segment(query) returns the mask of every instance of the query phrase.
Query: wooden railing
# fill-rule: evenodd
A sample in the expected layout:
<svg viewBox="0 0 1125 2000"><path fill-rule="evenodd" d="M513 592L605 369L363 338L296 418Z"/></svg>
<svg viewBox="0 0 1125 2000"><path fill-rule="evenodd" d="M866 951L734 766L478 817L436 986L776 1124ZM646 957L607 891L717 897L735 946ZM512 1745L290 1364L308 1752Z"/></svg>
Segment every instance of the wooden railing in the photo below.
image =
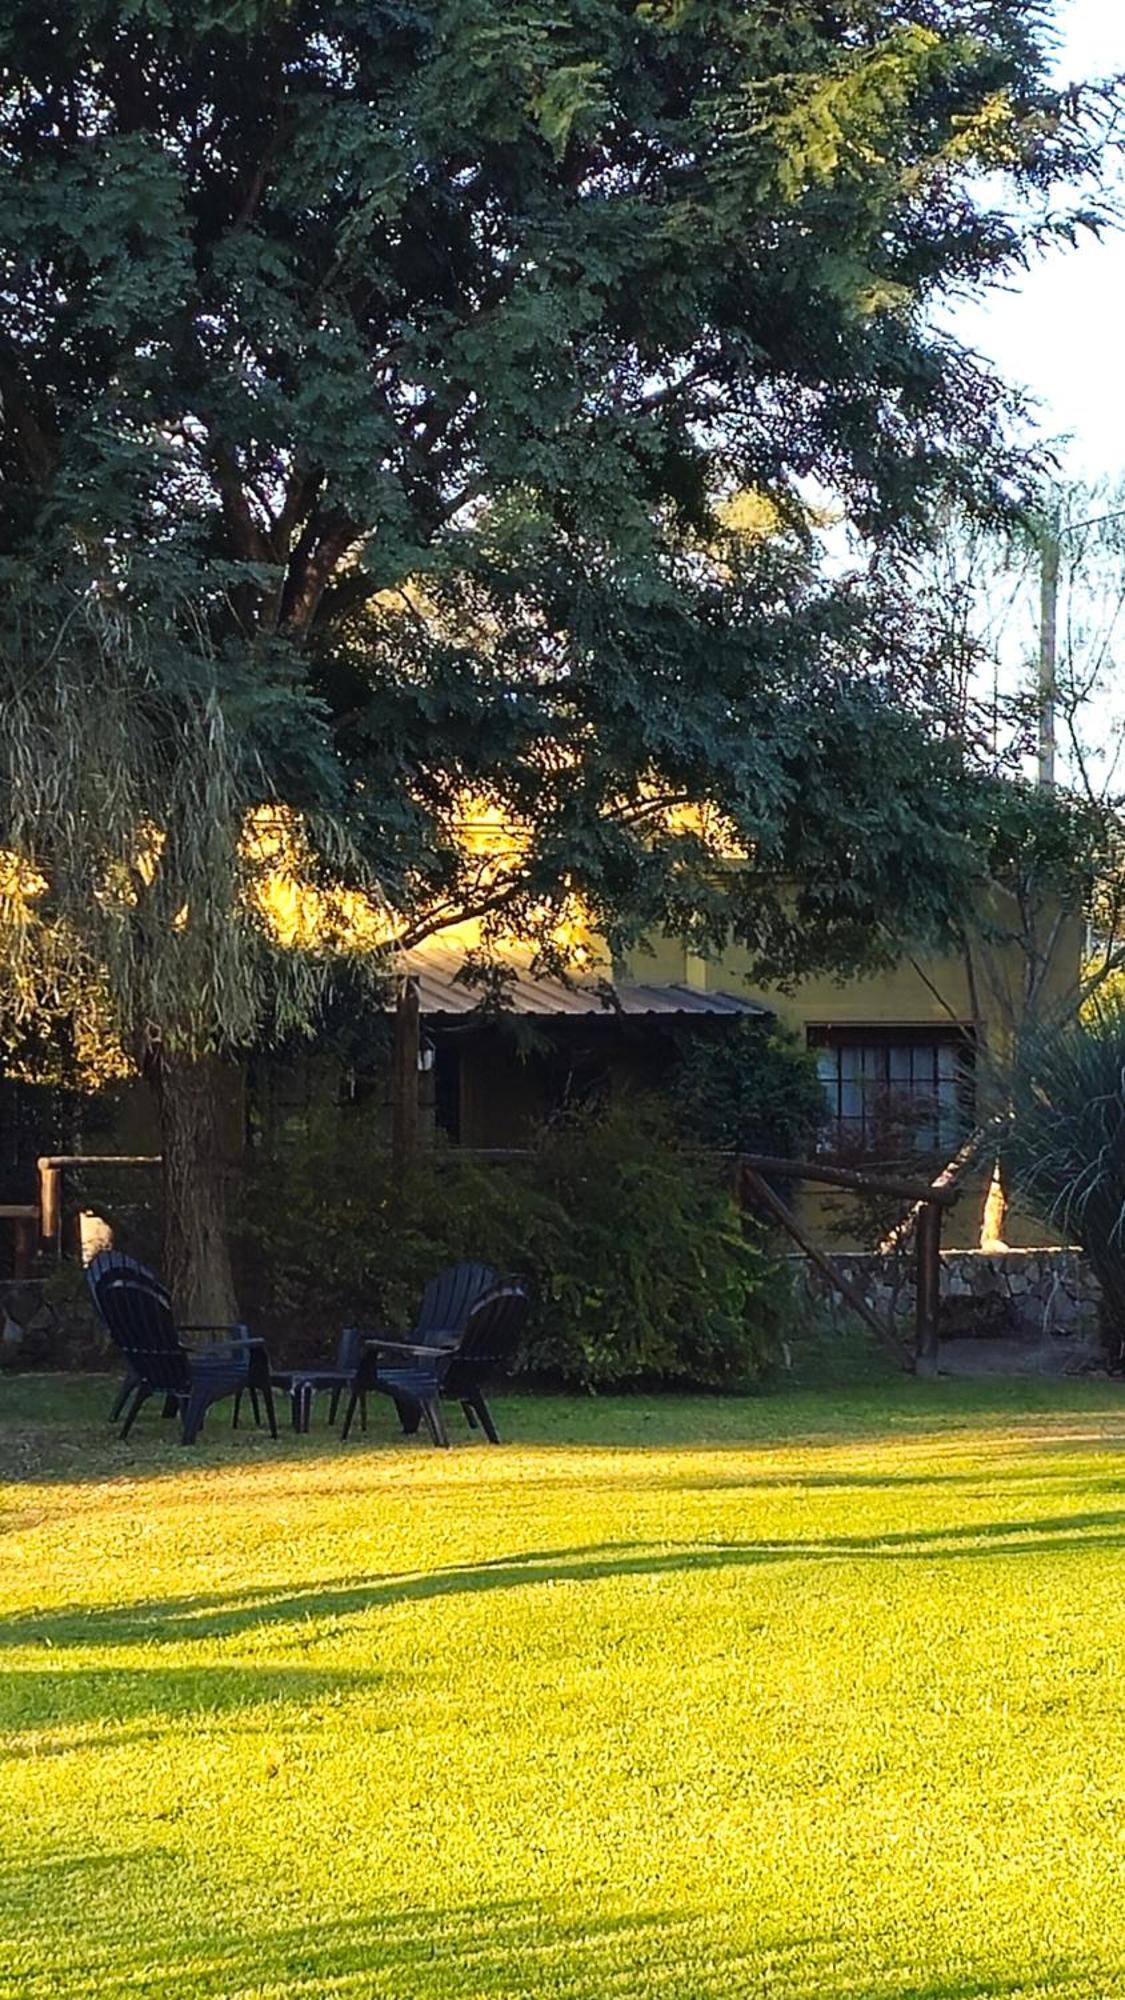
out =
<svg viewBox="0 0 1125 2000"><path fill-rule="evenodd" d="M38 1218L40 1242L43 1248L61 1255L62 1243L62 1175L68 1169L91 1167L132 1167L161 1165L161 1156L69 1154L42 1156L37 1161L39 1188L39 1207L29 1212Z"/></svg>
<svg viewBox="0 0 1125 2000"><path fill-rule="evenodd" d="M921 1374L936 1374L939 1344L940 1262L943 1211L958 1201L960 1189L941 1179L929 1184L881 1174L867 1174L822 1163L746 1154L735 1156L755 1201L777 1220L828 1281L876 1333L884 1347L902 1364ZM910 1203L915 1215L916 1305L914 1350L912 1355L895 1327L880 1316L858 1289L818 1247L769 1183L767 1175L797 1181L808 1181L870 1195L883 1196Z"/></svg>
<svg viewBox="0 0 1125 2000"><path fill-rule="evenodd" d="M868 1173L820 1162L756 1154L699 1150L696 1156L730 1165L738 1199L745 1204L747 1196L785 1230L831 1286L874 1331L884 1348L903 1366L923 1375L936 1373L939 1344L940 1265L943 1212L958 1200L961 1192L947 1173L929 1183L882 1173ZM884 1319L813 1239L770 1184L770 1178L821 1184L857 1193L900 1200L911 1209L904 1230L914 1228L917 1281L914 1343L912 1352L891 1321ZM454 1149L445 1158L467 1157L500 1164L529 1157L527 1149Z"/></svg>

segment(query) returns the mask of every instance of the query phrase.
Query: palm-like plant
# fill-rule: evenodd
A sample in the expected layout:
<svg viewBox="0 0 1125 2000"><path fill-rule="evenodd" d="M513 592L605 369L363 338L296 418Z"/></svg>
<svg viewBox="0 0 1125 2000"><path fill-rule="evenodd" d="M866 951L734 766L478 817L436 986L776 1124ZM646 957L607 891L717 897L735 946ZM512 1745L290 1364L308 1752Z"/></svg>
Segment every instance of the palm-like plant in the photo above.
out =
<svg viewBox="0 0 1125 2000"><path fill-rule="evenodd" d="M1006 1145L1010 1181L1035 1210L1085 1250L1103 1291L1105 1329L1116 1352L1125 1344L1125 998L1107 997L1090 1005L1083 1018L1028 1038L1012 1066L1009 1083L1011 1119Z"/></svg>

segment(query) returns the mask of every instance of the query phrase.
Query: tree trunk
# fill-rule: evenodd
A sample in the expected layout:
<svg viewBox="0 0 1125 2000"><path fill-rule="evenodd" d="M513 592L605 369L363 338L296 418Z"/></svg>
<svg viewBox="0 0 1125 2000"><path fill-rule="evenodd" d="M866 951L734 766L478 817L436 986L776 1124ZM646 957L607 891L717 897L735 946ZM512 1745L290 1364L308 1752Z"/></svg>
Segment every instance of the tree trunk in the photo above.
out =
<svg viewBox="0 0 1125 2000"><path fill-rule="evenodd" d="M193 1061L161 1053L152 1067L151 1078L159 1106L161 1132L164 1230L163 1276L173 1295L178 1317L187 1322L227 1325L238 1319L228 1239L225 1165L221 1115L223 1071L216 1059Z"/></svg>

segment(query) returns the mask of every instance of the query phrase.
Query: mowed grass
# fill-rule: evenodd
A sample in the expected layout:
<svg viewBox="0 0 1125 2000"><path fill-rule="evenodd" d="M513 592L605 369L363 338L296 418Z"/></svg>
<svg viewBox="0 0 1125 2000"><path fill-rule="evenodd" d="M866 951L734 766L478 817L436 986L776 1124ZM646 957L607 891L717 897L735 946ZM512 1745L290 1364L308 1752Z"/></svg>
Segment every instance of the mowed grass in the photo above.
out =
<svg viewBox="0 0 1125 2000"><path fill-rule="evenodd" d="M462 1442L449 1455L394 1437L385 1411L361 1442L232 1435L216 1411L201 1450L185 1454L148 1413L127 1446L106 1439L110 1385L0 1381L0 1667L0 1996L5 2000L324 1995L423 2000L532 1996L629 2000L830 1999L1125 1996L1125 1392L1117 1385L909 1383L738 1400L513 1398L499 1406L509 1445Z"/></svg>

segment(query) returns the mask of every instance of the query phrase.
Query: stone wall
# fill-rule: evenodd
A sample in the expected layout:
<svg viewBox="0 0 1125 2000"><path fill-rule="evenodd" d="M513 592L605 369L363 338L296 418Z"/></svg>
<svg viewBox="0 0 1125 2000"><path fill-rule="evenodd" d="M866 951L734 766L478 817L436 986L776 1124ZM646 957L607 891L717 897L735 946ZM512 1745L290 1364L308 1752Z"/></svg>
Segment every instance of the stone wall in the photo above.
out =
<svg viewBox="0 0 1125 2000"><path fill-rule="evenodd" d="M951 1250L941 1254L941 1338L1064 1335L1089 1336L1097 1333L1100 1292L1096 1281L1080 1251L1045 1248L996 1251ZM913 1256L888 1257L848 1252L831 1254L831 1260L881 1314L912 1323L916 1304ZM814 1300L845 1309L815 1266L801 1256L791 1259L798 1281Z"/></svg>

